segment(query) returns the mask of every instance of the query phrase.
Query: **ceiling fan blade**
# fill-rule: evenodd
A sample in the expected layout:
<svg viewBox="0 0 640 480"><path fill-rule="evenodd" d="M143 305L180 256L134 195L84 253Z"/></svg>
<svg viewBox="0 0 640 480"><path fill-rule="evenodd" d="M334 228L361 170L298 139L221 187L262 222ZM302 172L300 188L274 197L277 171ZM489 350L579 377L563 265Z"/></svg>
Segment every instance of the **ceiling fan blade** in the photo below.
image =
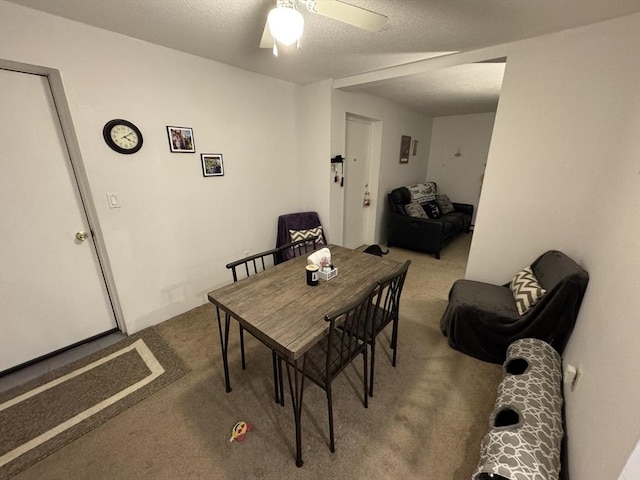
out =
<svg viewBox="0 0 640 480"><path fill-rule="evenodd" d="M274 44L274 39L272 35L268 26L267 22L265 22L265 25L262 37L260 43L260 48L272 48Z"/></svg>
<svg viewBox="0 0 640 480"><path fill-rule="evenodd" d="M336 0L317 0L314 2L309 2L305 3L310 11L357 27L372 32L376 32L382 29L388 20L386 16L352 5Z"/></svg>

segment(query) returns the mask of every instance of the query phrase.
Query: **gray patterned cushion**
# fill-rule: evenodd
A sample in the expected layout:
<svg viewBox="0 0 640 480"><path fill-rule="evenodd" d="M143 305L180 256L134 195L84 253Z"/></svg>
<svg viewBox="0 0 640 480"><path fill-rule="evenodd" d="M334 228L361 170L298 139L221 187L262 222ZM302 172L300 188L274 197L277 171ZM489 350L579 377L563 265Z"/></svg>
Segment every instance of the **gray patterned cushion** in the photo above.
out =
<svg viewBox="0 0 640 480"><path fill-rule="evenodd" d="M312 229L302 230L289 230L290 237L292 242L294 242L305 239L311 239L314 237L318 236L318 241L317 239L316 244L324 244L322 234L322 225Z"/></svg>
<svg viewBox="0 0 640 480"><path fill-rule="evenodd" d="M446 194L436 194L436 200L440 209L441 214L444 215L451 212L455 211L455 209L449 198Z"/></svg>
<svg viewBox="0 0 640 480"><path fill-rule="evenodd" d="M520 315L526 314L540 299L546 292L542 287L533 273L530 266L516 274L510 283L510 287Z"/></svg>
<svg viewBox="0 0 640 480"><path fill-rule="evenodd" d="M419 218L428 218L426 213L421 204L414 201L404 206L405 211L408 216Z"/></svg>

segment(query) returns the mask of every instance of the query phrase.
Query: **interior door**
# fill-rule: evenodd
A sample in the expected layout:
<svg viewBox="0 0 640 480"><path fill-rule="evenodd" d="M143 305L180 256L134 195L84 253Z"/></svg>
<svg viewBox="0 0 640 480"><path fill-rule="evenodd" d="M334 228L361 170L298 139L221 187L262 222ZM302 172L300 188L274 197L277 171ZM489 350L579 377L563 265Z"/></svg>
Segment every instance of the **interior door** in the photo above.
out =
<svg viewBox="0 0 640 480"><path fill-rule="evenodd" d="M365 244L366 224L366 208L363 204L365 192L369 183L369 174L371 139L371 124L362 120L347 118L346 123L346 158L344 162L345 174L344 215L344 233L343 244L349 248L356 248Z"/></svg>
<svg viewBox="0 0 640 480"><path fill-rule="evenodd" d="M70 160L47 77L0 69L0 372L116 328L116 321Z"/></svg>

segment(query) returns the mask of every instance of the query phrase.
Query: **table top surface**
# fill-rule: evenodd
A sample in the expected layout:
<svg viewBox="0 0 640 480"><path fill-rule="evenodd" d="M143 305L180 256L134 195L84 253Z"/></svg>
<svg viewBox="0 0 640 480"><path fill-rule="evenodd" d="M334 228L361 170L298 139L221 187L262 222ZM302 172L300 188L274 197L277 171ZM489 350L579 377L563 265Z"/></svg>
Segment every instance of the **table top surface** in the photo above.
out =
<svg viewBox="0 0 640 480"><path fill-rule="evenodd" d="M264 343L289 358L297 359L328 333L328 326L324 315L352 302L372 283L388 275L400 267L400 263L335 245L329 245L333 264L339 274L329 281L319 280L318 286L309 286L306 282L306 256L298 257L236 282L212 291L208 295L209 301L230 314L241 323L243 327Z"/></svg>

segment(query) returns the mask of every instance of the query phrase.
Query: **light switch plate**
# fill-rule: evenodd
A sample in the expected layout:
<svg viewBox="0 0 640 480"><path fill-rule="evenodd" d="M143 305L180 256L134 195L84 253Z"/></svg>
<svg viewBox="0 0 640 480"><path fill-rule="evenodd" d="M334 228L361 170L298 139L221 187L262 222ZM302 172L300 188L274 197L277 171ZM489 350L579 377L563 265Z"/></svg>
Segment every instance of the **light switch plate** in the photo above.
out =
<svg viewBox="0 0 640 480"><path fill-rule="evenodd" d="M118 196L118 192L109 192L105 195L107 195L107 197L109 208L120 208L121 206L119 202Z"/></svg>

